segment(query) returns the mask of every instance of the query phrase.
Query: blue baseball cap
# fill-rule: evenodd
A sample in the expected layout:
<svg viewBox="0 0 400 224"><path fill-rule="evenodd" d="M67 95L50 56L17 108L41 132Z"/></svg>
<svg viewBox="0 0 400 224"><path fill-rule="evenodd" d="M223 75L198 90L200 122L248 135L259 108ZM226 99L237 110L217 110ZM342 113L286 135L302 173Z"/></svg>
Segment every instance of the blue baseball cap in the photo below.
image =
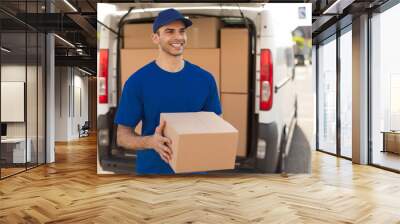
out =
<svg viewBox="0 0 400 224"><path fill-rule="evenodd" d="M178 11L172 8L169 9L167 9L160 12L159 13L153 24L153 33L156 33L157 31L160 27L175 21L179 20L183 22L186 28L192 25L192 22L188 19L187 19Z"/></svg>

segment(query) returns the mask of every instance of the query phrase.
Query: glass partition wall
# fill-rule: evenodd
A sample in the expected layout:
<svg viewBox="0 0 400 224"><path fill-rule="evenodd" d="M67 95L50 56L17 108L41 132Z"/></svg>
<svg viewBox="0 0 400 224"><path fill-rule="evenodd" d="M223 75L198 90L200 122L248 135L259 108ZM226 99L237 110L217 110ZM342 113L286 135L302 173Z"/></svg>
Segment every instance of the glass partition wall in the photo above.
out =
<svg viewBox="0 0 400 224"><path fill-rule="evenodd" d="M339 62L340 66L340 109L339 107L340 115L340 152L341 156L348 158L352 158L352 93L352 38L351 25L343 30L340 39L340 58Z"/></svg>
<svg viewBox="0 0 400 224"><path fill-rule="evenodd" d="M332 154L336 154L337 143L336 132L336 100L336 76L336 36L332 36L318 46L318 110L318 117L318 149Z"/></svg>
<svg viewBox="0 0 400 224"><path fill-rule="evenodd" d="M45 47L45 34L26 24L18 20L18 16L25 15L16 13L15 17L2 7L4 3L0 3L0 43L1 51L0 62L1 100L0 110L1 132L0 157L0 178L2 179L45 163L45 70L45 60L46 56ZM43 1L28 2L22 1L18 3L18 9L25 12L34 13L42 9Z"/></svg>
<svg viewBox="0 0 400 224"><path fill-rule="evenodd" d="M316 52L317 102L317 142L316 146L317 150L349 159L352 157L352 78L352 28L350 24L335 34L317 44Z"/></svg>
<svg viewBox="0 0 400 224"><path fill-rule="evenodd" d="M398 36L400 29L397 23L400 19L400 4L398 4L380 13L373 14L371 21L371 77L370 90L371 94L370 99L370 138L371 142L370 157L370 163L377 166L400 172L400 65L398 61L398 57L400 50L400 45L398 40Z"/></svg>
<svg viewBox="0 0 400 224"><path fill-rule="evenodd" d="M398 55L400 51L400 44L398 40L400 29L397 24L400 19L400 4L395 1L388 1L372 11L368 19L368 32L362 35L368 35L368 93L368 164L400 173L400 68L398 61ZM350 24L332 36L315 44L316 60L317 102L317 139L316 146L317 150L343 157L352 160L352 44L353 40L351 21Z"/></svg>

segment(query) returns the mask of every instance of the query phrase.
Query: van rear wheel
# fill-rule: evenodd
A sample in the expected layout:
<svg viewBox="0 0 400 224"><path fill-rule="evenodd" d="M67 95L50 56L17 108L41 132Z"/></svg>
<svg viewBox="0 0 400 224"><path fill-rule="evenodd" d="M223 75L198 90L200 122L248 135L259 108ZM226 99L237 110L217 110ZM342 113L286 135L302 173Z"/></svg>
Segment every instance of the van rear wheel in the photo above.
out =
<svg viewBox="0 0 400 224"><path fill-rule="evenodd" d="M278 128L277 124L274 122L269 124L265 124L259 123L259 137L257 146L256 163L256 171L264 173L276 173L278 168L279 163L279 159L280 153L278 141L279 139Z"/></svg>

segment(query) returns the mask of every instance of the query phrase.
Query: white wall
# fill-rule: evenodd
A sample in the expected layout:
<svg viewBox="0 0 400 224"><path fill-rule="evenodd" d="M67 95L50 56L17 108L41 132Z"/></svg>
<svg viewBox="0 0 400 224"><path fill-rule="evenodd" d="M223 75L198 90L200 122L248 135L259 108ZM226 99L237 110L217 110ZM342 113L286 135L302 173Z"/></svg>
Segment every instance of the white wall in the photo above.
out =
<svg viewBox="0 0 400 224"><path fill-rule="evenodd" d="M81 76L82 74L79 70L75 70L74 81L74 93L73 91L74 97L73 95L74 101L74 108L73 108L75 113L73 113L74 117L72 125L73 129L72 130L72 135L74 136L78 136L78 130L77 128L78 124L83 125L85 121L88 121L88 78L86 77ZM79 72L77 76L77 71Z"/></svg>
<svg viewBox="0 0 400 224"><path fill-rule="evenodd" d="M56 85L55 98L55 120L56 126L55 141L67 141L79 138L78 128L78 124L83 125L88 119L88 78L81 72L78 69L70 67L56 67L56 80L55 87ZM80 105L81 107L81 114L80 111Z"/></svg>
<svg viewBox="0 0 400 224"><path fill-rule="evenodd" d="M68 99L69 101L68 90L69 81L68 68L66 67L56 67L55 70L55 141L68 141L68 127L67 123L69 114L68 113Z"/></svg>

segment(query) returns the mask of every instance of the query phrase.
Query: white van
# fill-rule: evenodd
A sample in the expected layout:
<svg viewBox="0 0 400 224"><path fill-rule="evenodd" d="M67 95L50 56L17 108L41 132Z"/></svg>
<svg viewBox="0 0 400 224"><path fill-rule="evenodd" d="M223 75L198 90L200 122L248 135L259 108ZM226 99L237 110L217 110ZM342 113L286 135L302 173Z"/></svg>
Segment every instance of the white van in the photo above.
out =
<svg viewBox="0 0 400 224"><path fill-rule="evenodd" d="M135 155L117 147L115 143L116 128L113 122L115 112L121 91L121 86L119 61L122 37L121 30L124 25L131 23L149 22L153 20L161 10L173 7L186 16L197 15L218 17L224 24L233 23L237 26L248 28L250 37L249 64L248 82L249 86L247 112L247 156L237 158L237 171L264 172L272 173L285 171L284 164L289 148L293 131L296 123L297 109L297 102L295 90L293 44L290 30L286 35L274 35L274 25L278 23L268 9L268 4L255 3L249 4L217 4L213 3L191 4L166 4L144 3L142 4L98 4L98 11L98 84L98 162L102 170L116 172L133 172Z"/></svg>

